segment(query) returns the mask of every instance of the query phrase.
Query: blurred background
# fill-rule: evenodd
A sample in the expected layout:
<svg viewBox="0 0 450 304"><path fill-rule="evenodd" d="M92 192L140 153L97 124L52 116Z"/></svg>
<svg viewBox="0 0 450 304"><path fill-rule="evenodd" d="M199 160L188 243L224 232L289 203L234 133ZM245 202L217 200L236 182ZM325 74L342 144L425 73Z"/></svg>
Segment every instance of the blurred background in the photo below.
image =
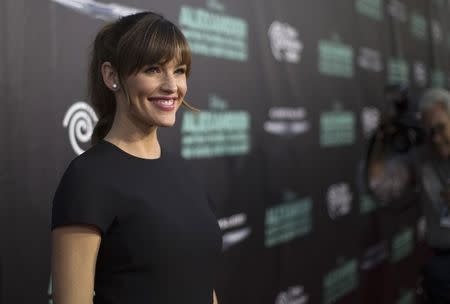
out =
<svg viewBox="0 0 450 304"><path fill-rule="evenodd" d="M279 1L257 0L106 0L0 0L0 141L0 260L1 303L51 303L50 264L50 232L51 202L58 182L70 161L88 148L91 132L98 118L86 99L87 64L91 42L102 25L121 16L144 10L159 12L179 26L187 37L194 55L187 100L202 111L198 114L180 110L175 128L159 130L163 146L186 159L203 180L216 207L216 213L223 235L223 262L217 292L221 304L391 303L400 304L419 303L421 292L421 269L430 252L425 240L426 223L422 211L414 150L425 140L417 105L425 89L449 87L450 17L450 0L285 0ZM384 146L389 148L394 169L380 182L388 185L376 188L381 176L371 169L380 159L375 151L377 131L388 129L395 126Z"/></svg>

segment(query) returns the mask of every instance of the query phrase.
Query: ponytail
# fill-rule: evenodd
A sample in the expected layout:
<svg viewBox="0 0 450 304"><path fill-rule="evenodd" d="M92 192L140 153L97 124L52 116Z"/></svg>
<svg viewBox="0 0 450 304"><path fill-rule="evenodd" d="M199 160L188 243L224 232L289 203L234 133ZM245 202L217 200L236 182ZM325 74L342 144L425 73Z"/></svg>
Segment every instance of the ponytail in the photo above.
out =
<svg viewBox="0 0 450 304"><path fill-rule="evenodd" d="M104 83L101 68L104 61L113 61L114 51L111 39L113 35L113 24L108 24L102 28L96 37L93 46L89 68L88 83L88 95L91 103L99 119L93 131L91 139L91 144L96 144L97 142L105 137L111 128L114 119L116 108L116 102L114 94Z"/></svg>

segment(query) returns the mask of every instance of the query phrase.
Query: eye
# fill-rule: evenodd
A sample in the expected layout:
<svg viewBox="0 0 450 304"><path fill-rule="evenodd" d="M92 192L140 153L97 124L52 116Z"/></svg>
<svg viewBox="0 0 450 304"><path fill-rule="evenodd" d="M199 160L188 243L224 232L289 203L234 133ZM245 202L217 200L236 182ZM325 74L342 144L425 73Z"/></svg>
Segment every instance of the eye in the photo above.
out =
<svg viewBox="0 0 450 304"><path fill-rule="evenodd" d="M158 73L160 70L161 69L157 66L151 66L147 68L143 71L146 73L152 74L153 73Z"/></svg>
<svg viewBox="0 0 450 304"><path fill-rule="evenodd" d="M433 126L432 125L429 129L430 136L434 136L436 134L442 134L445 129L445 124L441 123L438 123Z"/></svg>
<svg viewBox="0 0 450 304"><path fill-rule="evenodd" d="M185 74L186 72L186 67L179 67L181 68L177 68L175 72L175 73L180 74Z"/></svg>
<svg viewBox="0 0 450 304"><path fill-rule="evenodd" d="M445 130L446 126L444 123L438 123L436 127L437 131L441 133Z"/></svg>

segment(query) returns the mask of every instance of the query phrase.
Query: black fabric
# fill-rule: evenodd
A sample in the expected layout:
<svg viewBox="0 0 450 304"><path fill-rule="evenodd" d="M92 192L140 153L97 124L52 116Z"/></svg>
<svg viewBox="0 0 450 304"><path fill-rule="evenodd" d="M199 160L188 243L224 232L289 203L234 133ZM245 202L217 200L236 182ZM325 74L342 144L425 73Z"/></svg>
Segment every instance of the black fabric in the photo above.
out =
<svg viewBox="0 0 450 304"><path fill-rule="evenodd" d="M73 224L84 224L95 225L102 232L102 239L97 259L94 304L132 304L136 303L155 304L176 303L211 304L217 265L220 259L221 245L221 233L206 193L200 184L190 172L183 160L162 151L161 158L153 160L139 158L128 154L106 140L99 143L72 161L65 173L55 194L52 213L52 228Z"/></svg>
<svg viewBox="0 0 450 304"><path fill-rule="evenodd" d="M423 284L425 291L430 299L430 303L437 304L450 304L450 254L443 252L438 252L439 254L432 256L426 263L424 267L423 274Z"/></svg>
<svg viewBox="0 0 450 304"><path fill-rule="evenodd" d="M443 255L445 255L450 257L450 249L435 248L431 248L432 251L434 255L438 256Z"/></svg>

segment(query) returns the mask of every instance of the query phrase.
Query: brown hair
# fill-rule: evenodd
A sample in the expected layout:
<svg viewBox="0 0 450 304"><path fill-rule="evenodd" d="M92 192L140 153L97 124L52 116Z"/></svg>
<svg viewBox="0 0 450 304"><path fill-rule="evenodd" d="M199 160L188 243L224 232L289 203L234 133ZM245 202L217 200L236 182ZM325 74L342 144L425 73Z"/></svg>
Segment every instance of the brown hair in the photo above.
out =
<svg viewBox="0 0 450 304"><path fill-rule="evenodd" d="M105 137L111 128L116 110L116 102L114 94L104 83L101 68L102 64L107 61L115 68L118 75L119 84L129 102L130 97L125 82L126 77L138 72L145 65L163 64L175 58L179 59L181 64L186 64L187 68L186 74L189 75L191 64L191 53L186 39L178 27L160 15L152 12L141 12L135 14L122 17L115 22L105 25L97 34L93 44L88 74L88 97L96 112L99 119L94 129L91 139L92 144ZM192 110L198 110L183 101L183 105Z"/></svg>

